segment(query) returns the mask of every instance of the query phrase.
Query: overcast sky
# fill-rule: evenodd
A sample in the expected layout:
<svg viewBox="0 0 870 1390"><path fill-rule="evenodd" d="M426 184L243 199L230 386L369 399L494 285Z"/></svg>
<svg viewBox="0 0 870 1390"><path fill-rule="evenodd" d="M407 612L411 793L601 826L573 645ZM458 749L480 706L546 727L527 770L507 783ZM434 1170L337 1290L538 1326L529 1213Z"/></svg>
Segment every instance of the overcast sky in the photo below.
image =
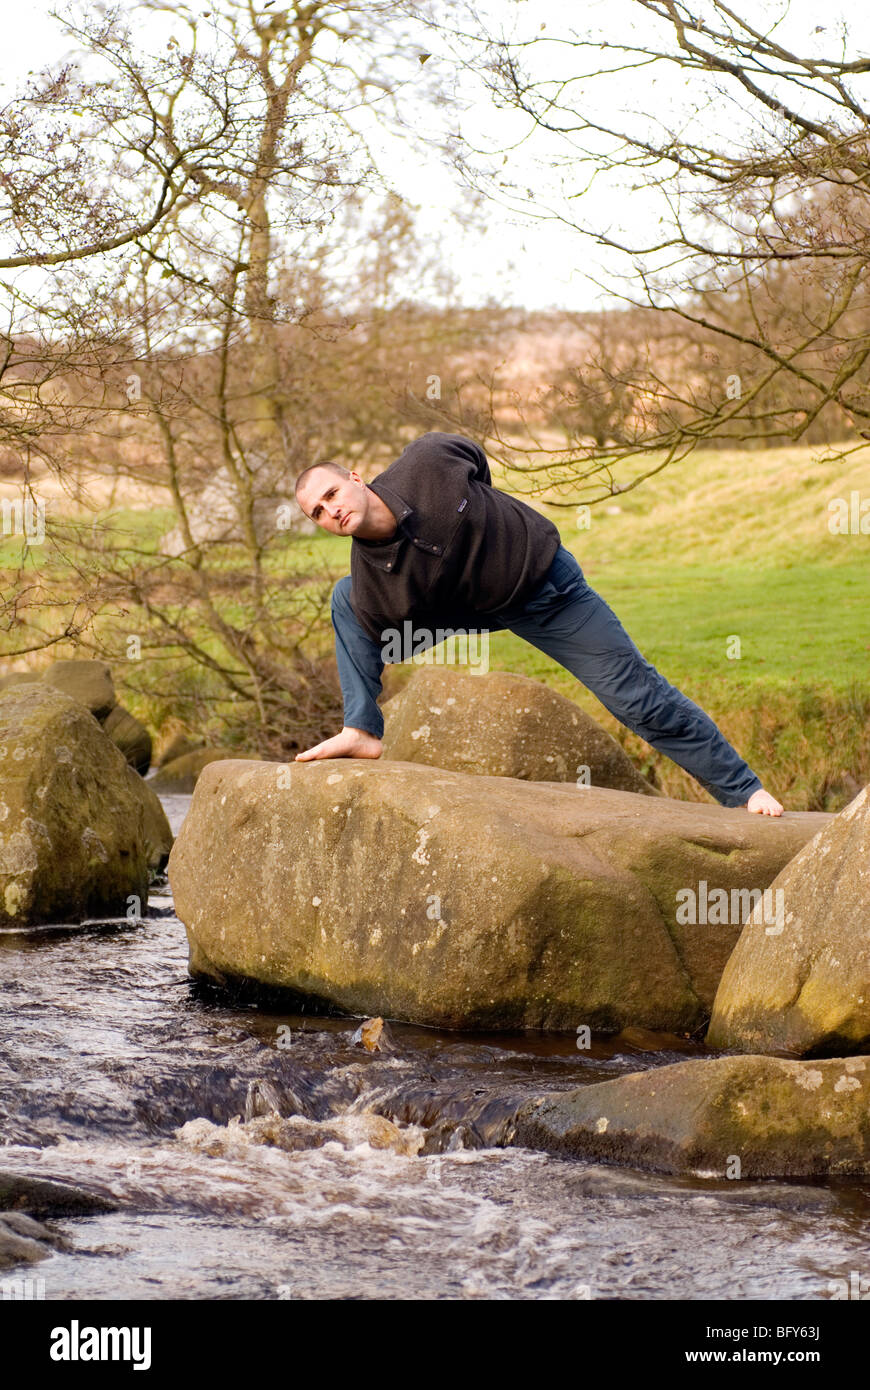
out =
<svg viewBox="0 0 870 1390"><path fill-rule="evenodd" d="M408 159L400 143L379 138L373 128L368 134L379 144L384 171L402 194L420 207L420 230L437 244L460 278L462 300L471 305L493 297L503 302L538 307L588 308L603 301L595 282L609 278L618 267L615 257L554 222L532 221L510 206L490 206L485 232L468 232L456 217L466 195L451 173L433 157ZM613 43L644 24L644 17L630 0L480 0L477 9L493 27L524 34L566 35L579 26ZM815 0L791 0L791 5L763 0L735 0L735 6L763 26L785 15L780 32L805 53L815 46L837 51L838 26L847 14L854 58L867 52L868 19L853 0L835 0L821 8ZM30 0L5 7L0 67L0 80L6 92L30 70L63 56L68 46L50 12L57 0ZM617 126L632 112L648 110L667 119L688 98L683 77L675 68L658 66L654 85L615 77L596 84L596 97L607 120ZM582 197L582 221L599 228L641 233L647 227L653 204L643 194L630 191L630 177L626 175L596 182ZM460 130L484 150L511 145L526 132L518 117L495 110L470 71L460 78L464 109L459 118ZM555 147L539 138L523 144L510 158L510 170L539 192L541 206L558 205L558 185L547 156ZM455 67L449 42L433 38L429 72L451 74ZM538 74L546 77L554 55L540 52ZM724 109L713 116L736 126L741 113ZM557 61L567 68L564 52Z"/></svg>

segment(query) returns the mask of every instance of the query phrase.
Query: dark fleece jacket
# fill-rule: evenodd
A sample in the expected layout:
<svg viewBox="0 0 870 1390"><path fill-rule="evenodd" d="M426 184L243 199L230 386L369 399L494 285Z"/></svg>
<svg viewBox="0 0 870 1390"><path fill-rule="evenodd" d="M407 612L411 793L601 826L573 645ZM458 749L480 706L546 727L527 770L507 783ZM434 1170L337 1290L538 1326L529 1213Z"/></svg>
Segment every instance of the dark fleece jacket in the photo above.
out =
<svg viewBox="0 0 870 1390"><path fill-rule="evenodd" d="M409 621L424 628L484 628L486 615L520 603L543 581L561 542L557 527L527 504L493 487L487 458L480 445L463 436L431 431L407 446L398 459L368 485L394 513L398 528L392 537L379 541L352 538L350 603L361 626L375 642L384 643L386 633Z"/></svg>

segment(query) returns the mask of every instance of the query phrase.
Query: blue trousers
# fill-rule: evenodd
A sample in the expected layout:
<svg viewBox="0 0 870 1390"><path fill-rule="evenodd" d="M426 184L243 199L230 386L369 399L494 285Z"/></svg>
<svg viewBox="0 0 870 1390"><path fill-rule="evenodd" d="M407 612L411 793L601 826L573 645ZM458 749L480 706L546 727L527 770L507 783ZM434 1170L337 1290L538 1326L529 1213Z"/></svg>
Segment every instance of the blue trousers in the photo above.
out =
<svg viewBox="0 0 870 1390"><path fill-rule="evenodd" d="M543 582L522 605L480 616L478 631L510 630L548 655L584 684L616 719L691 774L721 805L742 806L762 784L758 776L729 744L707 713L669 683L642 655L606 602L589 586L575 557L561 545ZM360 627L349 602L351 579L347 575L336 584L332 596L332 618L336 639L336 653L344 707L344 725L382 736L385 722L376 701L382 689L381 676L385 664L381 647Z"/></svg>

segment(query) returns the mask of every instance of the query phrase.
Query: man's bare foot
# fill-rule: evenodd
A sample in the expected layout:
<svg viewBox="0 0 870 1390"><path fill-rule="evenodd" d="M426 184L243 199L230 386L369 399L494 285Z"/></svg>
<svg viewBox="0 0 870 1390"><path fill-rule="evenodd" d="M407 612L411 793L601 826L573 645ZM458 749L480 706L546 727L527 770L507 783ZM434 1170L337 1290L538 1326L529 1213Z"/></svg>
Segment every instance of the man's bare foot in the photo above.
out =
<svg viewBox="0 0 870 1390"><path fill-rule="evenodd" d="M758 788L751 796L746 804L746 809L751 812L764 815L779 816L783 813L783 806L770 794L762 788Z"/></svg>
<svg viewBox="0 0 870 1390"><path fill-rule="evenodd" d="M366 731L345 726L339 734L315 746L296 755L296 761L345 757L375 759L381 756L382 748L382 740Z"/></svg>

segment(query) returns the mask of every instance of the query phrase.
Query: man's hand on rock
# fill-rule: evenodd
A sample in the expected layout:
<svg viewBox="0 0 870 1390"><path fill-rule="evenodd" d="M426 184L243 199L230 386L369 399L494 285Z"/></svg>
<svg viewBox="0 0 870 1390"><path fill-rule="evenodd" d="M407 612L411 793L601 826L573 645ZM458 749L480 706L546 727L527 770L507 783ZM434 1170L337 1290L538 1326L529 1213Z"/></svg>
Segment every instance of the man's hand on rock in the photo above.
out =
<svg viewBox="0 0 870 1390"><path fill-rule="evenodd" d="M751 796L746 804L746 809L753 813L765 815L778 816L783 813L783 806L764 789L759 787Z"/></svg>
<svg viewBox="0 0 870 1390"><path fill-rule="evenodd" d="M338 735L324 741L319 744L296 755L296 761L345 757L358 758L377 758L381 756L382 748L382 740L367 731L345 726Z"/></svg>

